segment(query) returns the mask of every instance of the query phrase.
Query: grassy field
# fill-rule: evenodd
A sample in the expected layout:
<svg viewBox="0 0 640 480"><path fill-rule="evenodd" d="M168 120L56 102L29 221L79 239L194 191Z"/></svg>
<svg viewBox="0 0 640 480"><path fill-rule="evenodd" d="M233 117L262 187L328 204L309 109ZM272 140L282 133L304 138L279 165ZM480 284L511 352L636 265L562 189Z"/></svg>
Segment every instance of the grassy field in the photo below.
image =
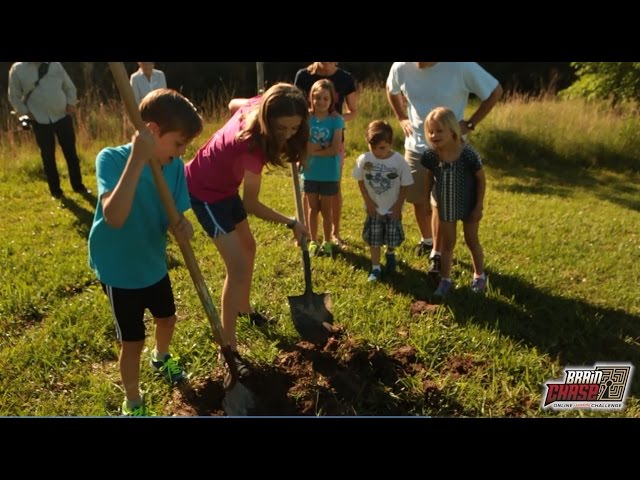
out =
<svg viewBox="0 0 640 480"><path fill-rule="evenodd" d="M640 165L640 119L630 112L610 112L606 106L571 101L513 98L498 105L471 137L485 164L488 189L480 233L490 282L486 296L476 297L468 288L472 274L469 255L460 233L452 276L457 287L447 304L422 315L410 314L415 300L430 300L434 286L426 280L426 261L412 253L419 236L411 208L405 208L406 243L398 249L399 275L374 285L366 282L370 258L360 236L363 219L362 200L351 172L356 156L366 150L364 131L369 120L386 117L395 128L397 150L403 152L399 128L380 89L366 88L361 95L359 119L348 125L344 179L343 235L349 244L335 259L319 258L313 261L314 290L331 292L334 315L350 339L387 352L404 345L412 346L425 369L403 378L397 393L406 404L406 414L440 416L640 416L640 384L635 377L623 412L543 411L540 407L544 381L561 377L563 366L613 362L640 364ZM49 197L38 153L30 133L4 130L0 143L0 287L0 415L117 416L123 396L117 366L118 347L107 301L87 262L87 238L97 200L72 193L60 150L57 161L66 197L58 202ZM297 335L291 324L287 296L303 293L303 278L299 253L287 230L254 218L250 220L259 246L252 293L254 304L279 320L268 335L242 323L238 326L241 349L257 365L269 365L279 353L278 339L296 343ZM172 347L194 380L206 378L217 364L217 352L207 321L176 243L171 239L168 259L180 318ZM126 136L119 104L86 103L78 112L78 144L85 183L95 192L94 157L103 146L124 143ZM193 246L214 301L218 304L225 271L219 256L190 211L188 215L197 231ZM262 191L263 202L291 215L295 214L291 180L286 169L267 173ZM157 412L165 412L173 394L168 386L155 379L144 363L141 377L147 398ZM210 108L206 129L185 155L186 161L223 120ZM426 381L438 391L437 403L423 389ZM352 413L375 414L370 408Z"/></svg>

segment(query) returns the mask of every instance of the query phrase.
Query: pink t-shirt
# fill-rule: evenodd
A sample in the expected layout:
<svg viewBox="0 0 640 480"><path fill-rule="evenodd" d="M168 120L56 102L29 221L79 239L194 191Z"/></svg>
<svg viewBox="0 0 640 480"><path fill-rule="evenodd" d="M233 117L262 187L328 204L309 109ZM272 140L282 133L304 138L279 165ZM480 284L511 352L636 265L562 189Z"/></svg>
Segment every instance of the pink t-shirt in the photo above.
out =
<svg viewBox="0 0 640 480"><path fill-rule="evenodd" d="M195 157L185 165L185 172L189 193L204 202L212 203L232 197L239 193L239 187L243 180L245 169L259 175L266 163L264 153L258 148L249 152L248 140L239 141L237 135L244 125L244 115L260 102L260 97L254 97L236 112L231 119L208 140L198 151Z"/></svg>

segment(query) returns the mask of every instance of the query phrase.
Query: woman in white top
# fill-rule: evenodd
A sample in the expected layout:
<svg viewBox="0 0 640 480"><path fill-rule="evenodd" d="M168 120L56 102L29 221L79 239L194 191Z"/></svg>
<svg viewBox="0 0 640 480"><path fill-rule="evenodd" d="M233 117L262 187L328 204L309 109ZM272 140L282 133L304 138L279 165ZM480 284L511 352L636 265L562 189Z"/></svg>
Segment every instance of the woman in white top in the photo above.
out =
<svg viewBox="0 0 640 480"><path fill-rule="evenodd" d="M139 68L136 72L131 75L130 81L135 97L137 103L140 104L141 100L151 91L162 88L167 88L165 74L160 70L154 68L154 62L138 62Z"/></svg>

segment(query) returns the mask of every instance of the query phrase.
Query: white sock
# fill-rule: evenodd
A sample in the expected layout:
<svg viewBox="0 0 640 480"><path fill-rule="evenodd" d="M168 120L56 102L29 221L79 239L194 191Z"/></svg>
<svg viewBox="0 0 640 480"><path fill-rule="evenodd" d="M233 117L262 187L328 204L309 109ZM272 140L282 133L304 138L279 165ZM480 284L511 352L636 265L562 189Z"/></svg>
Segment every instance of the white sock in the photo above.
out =
<svg viewBox="0 0 640 480"><path fill-rule="evenodd" d="M131 410L143 404L143 399L141 394L138 399L134 400L130 400L126 399L126 405L129 410Z"/></svg>
<svg viewBox="0 0 640 480"><path fill-rule="evenodd" d="M453 282L452 281L450 277L448 278L446 278L442 277L441 280L442 281L449 283Z"/></svg>
<svg viewBox="0 0 640 480"><path fill-rule="evenodd" d="M442 255L441 254L439 251L433 250L432 250L430 255L429 258L432 258L437 255L438 256Z"/></svg>
<svg viewBox="0 0 640 480"><path fill-rule="evenodd" d="M381 270L381 265L379 264L375 265L372 265L372 270Z"/></svg>
<svg viewBox="0 0 640 480"><path fill-rule="evenodd" d="M163 360L168 353L169 352L160 353L155 347L152 354L154 360Z"/></svg>
<svg viewBox="0 0 640 480"><path fill-rule="evenodd" d="M478 274L474 272L474 279L485 279L486 277L484 272L480 275L478 275Z"/></svg>
<svg viewBox="0 0 640 480"><path fill-rule="evenodd" d="M432 246L433 244L433 240L432 238L428 238L422 237L421 240L421 242L427 245Z"/></svg>

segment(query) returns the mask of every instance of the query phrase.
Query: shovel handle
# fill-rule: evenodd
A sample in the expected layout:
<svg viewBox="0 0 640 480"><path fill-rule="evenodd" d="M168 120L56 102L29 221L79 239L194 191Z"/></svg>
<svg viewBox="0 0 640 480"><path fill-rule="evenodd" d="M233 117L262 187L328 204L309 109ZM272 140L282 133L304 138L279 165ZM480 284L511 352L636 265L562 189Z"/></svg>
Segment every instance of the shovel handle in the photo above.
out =
<svg viewBox="0 0 640 480"><path fill-rule="evenodd" d="M229 368L231 379L227 388L231 388L239 378L237 367L230 347L221 324L218 313L212 301L207 287L191 246L189 239L181 235L176 235L176 239L200 299L212 328L214 338L221 348L222 353ZM126 70L122 62L109 62L109 66L122 99L129 118L138 131L147 128L142 118L132 90ZM157 159L152 157L149 161L155 184L168 217L171 226L176 227L181 218L163 175Z"/></svg>
<svg viewBox="0 0 640 480"><path fill-rule="evenodd" d="M304 224L304 216L301 193L298 169L296 162L291 162L291 170L293 182L297 216L297 221ZM305 294L308 294L312 292L311 278L311 268L307 240L305 235L303 234L300 240L303 256L303 261L305 285Z"/></svg>

